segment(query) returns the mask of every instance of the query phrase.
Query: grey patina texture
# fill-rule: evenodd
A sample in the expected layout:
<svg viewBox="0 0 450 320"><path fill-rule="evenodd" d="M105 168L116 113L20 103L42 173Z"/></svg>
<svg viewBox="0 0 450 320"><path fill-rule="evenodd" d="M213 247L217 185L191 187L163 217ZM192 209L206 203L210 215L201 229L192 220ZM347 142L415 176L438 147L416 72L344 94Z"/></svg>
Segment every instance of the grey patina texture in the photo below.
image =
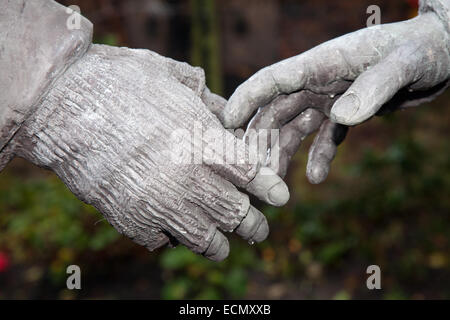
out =
<svg viewBox="0 0 450 320"><path fill-rule="evenodd" d="M313 183L322 182L326 177L338 145L344 138L347 130L345 126L359 124L377 113L382 113L410 106L415 106L432 99L448 87L450 72L450 0L421 0L420 5L420 13L418 17L403 22L381 25L363 29L326 42L306 52L262 69L240 86L232 96L220 117L226 127L233 128L243 125L256 110L260 109L250 123L249 129L280 128L280 162L278 173L284 176L291 158L297 150L302 140L314 131L320 129L310 150L307 171L308 179ZM264 165L270 165L271 159L263 155L261 160Z"/></svg>
<svg viewBox="0 0 450 320"><path fill-rule="evenodd" d="M211 159L199 164L179 164L173 162L173 155L189 153L192 146L185 142L171 139L173 131L184 129L188 137L197 123L204 130L213 128L230 141L245 156L244 143L223 129L215 114L229 127L240 126L259 107L265 106L254 118L250 127L261 128L281 128L281 160L280 173L284 174L289 160L305 136L320 128L310 152L307 173L313 183L325 179L337 146L345 138L346 126L360 123L376 113L418 104L434 97L447 88L450 71L449 48L449 24L450 0L421 0L419 17L408 21L361 30L323 44L303 54L286 60L260 71L239 88L223 111L225 100L211 93L205 85L203 70L158 55L150 51L90 45L92 26L85 18L81 19L81 30L66 29L67 14L65 8L52 1L40 0L0 1L0 170L15 154L54 171L80 199L97 207L119 231L151 250L169 242L179 242L213 260L222 260L227 256L229 248L227 240L221 231L234 231L248 241L261 241L267 236L268 226L265 217L249 204L248 196L235 189L240 186L272 205L282 205L290 198L286 186L277 175L266 175L270 170L244 161L233 165ZM217 147L217 140L205 136L201 147Z"/></svg>
<svg viewBox="0 0 450 320"><path fill-rule="evenodd" d="M38 0L33 1L25 0L0 0L0 132L0 171L11 158L11 153L4 152L4 148L24 121L36 108L40 99L57 76L63 73L66 68L84 54L91 42L92 32L92 25L86 18L81 18L79 30L67 30L66 23L68 16L65 12L66 8L52 1Z"/></svg>
<svg viewBox="0 0 450 320"><path fill-rule="evenodd" d="M168 243L181 243L213 260L223 260L229 253L228 241L221 231L234 231L248 241L263 241L269 233L266 218L249 203L248 196L235 189L242 187L270 204L283 205L289 198L287 187L276 174L262 179L262 172L257 164L247 162L245 144L223 128L217 117L226 102L223 98L211 93L205 85L204 70L159 55L148 50L121 48L90 44L91 24L83 18L81 30L67 30L66 25L67 15L65 8L51 1L2 1L0 7L2 16L0 35L1 46L0 67L9 72L1 72L0 85L2 102L0 107L2 138L1 152L2 166L14 156L20 156L40 166L54 171L78 198L96 207L117 230L151 250ZM220 149L226 141L231 144L238 158L232 163L226 163L221 153L206 153L203 149ZM224 139L218 140L215 136L201 135L200 142L192 143L190 137L197 128L201 133L211 129ZM199 151L201 162L180 163L176 161L191 155L193 151ZM181 130L185 133L180 141L174 133Z"/></svg>

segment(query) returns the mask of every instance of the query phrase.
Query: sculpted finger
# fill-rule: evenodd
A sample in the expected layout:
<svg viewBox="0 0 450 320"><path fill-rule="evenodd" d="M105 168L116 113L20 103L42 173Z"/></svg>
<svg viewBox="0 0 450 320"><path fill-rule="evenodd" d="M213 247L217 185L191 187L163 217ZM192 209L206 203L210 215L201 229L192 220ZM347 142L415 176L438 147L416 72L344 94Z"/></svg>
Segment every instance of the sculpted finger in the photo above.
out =
<svg viewBox="0 0 450 320"><path fill-rule="evenodd" d="M333 92L337 94L344 92L349 82L353 80L364 70L364 66L372 65L380 60L380 52L375 49L374 43L385 41L388 36L380 31L364 29L359 31L334 39L318 46L304 53L279 62L261 70L239 86L226 105L222 117L225 127L234 128L242 126L257 109L265 106L278 96L282 94L288 94L305 89L318 93L326 93Z"/></svg>
<svg viewBox="0 0 450 320"><path fill-rule="evenodd" d="M196 169L193 173L194 178L188 183L191 187L192 191L191 201L203 210L204 213L210 217L212 222L220 229L226 232L235 232L246 240L253 242L259 242L263 240L267 237L269 228L266 219L262 213L250 205L248 196L242 193L231 183L210 170L209 168L203 166Z"/></svg>
<svg viewBox="0 0 450 320"><path fill-rule="evenodd" d="M228 128L234 128L242 126L257 109L266 105L276 97L282 94L288 94L303 89L307 89L317 93L326 93L333 92L337 94L342 93L342 88L348 86L348 82L354 80L370 67L375 65L384 59L404 41L411 38L411 30L416 30L416 37L424 39L431 37L432 31L426 31L437 27L424 28L425 25L436 24L424 15L420 17L406 21L362 29L331 40L297 56L282 61L259 71L238 88L229 100L223 112L223 123Z"/></svg>
<svg viewBox="0 0 450 320"><path fill-rule="evenodd" d="M236 230L236 233L244 239L249 241L250 243L255 242L261 242L266 239L269 233L269 228L266 217L258 210L252 206L250 206L247 216L243 220L239 226Z"/></svg>
<svg viewBox="0 0 450 320"><path fill-rule="evenodd" d="M319 131L314 140L309 152L307 168L307 178L311 183L316 184L323 182L328 175L330 169L331 163L335 156L337 151L337 146L344 140L348 130L348 127L334 123L329 120L325 120L321 126Z"/></svg>
<svg viewBox="0 0 450 320"><path fill-rule="evenodd" d="M323 113L314 109L307 109L283 127L280 132L279 145L279 163L277 172L282 178L286 175L289 164L292 158L299 148L303 140L319 128L325 117ZM274 164L277 160L271 155L271 168L274 169Z"/></svg>
<svg viewBox="0 0 450 320"><path fill-rule="evenodd" d="M290 197L289 189L284 181L271 169L267 167L261 167L254 179L248 183L245 189L257 197L261 200L267 203L277 207L282 206L287 203Z"/></svg>
<svg viewBox="0 0 450 320"><path fill-rule="evenodd" d="M279 95L301 90L306 80L305 69L302 56L295 56L265 68L259 71L238 87L234 94L230 98L223 112L223 123L226 128L235 128L241 126L248 121L250 116L260 107L264 106Z"/></svg>
<svg viewBox="0 0 450 320"><path fill-rule="evenodd" d="M220 231L216 230L212 240L209 246L205 252L204 251L203 255L210 260L218 262L222 261L226 258L228 257L230 251L229 242L228 240Z"/></svg>
<svg viewBox="0 0 450 320"><path fill-rule="evenodd" d="M350 87L336 102L332 108L330 115L331 120L338 123L346 125L355 125L365 121L371 117L400 90L408 85L420 80L423 75L423 70L420 66L427 62L424 58L423 48L413 44L399 48L392 53L379 63L359 76Z"/></svg>
<svg viewBox="0 0 450 320"><path fill-rule="evenodd" d="M322 111L326 114L329 110L336 99L337 95L323 94L319 94L306 90L300 90L302 91L292 93L288 95L282 95L274 99L273 101L263 108L259 109L257 114L252 119L247 130L256 129L254 130L265 129L279 129L298 115L307 109L317 109Z"/></svg>
<svg viewBox="0 0 450 320"><path fill-rule="evenodd" d="M271 147L269 154L267 148L260 148L258 154L261 165L270 167L282 177L286 174L286 171L291 158L300 145L301 140L305 138L309 133L302 135L301 131L308 125L313 125L313 132L320 126L321 120L315 128L314 123L315 119L319 118L323 119L323 114L329 115L329 111L339 95L335 94L317 94L307 90L300 91L287 95L282 95L276 98L269 104L265 107L259 109L257 114L251 120L245 135L247 142L253 137L254 141L258 141L261 145L265 141L268 146L276 146L278 149ZM302 112L305 114L297 120L291 120L298 116ZM290 120L292 123L280 131L276 131L286 125ZM321 113L313 111L303 111L307 109L312 110L320 110ZM291 151L284 152L285 148L289 148ZM271 136L275 133L275 137Z"/></svg>
<svg viewBox="0 0 450 320"><path fill-rule="evenodd" d="M250 205L248 196L238 191L235 186L215 173L205 166L198 166L192 173L190 180L187 184L191 187L190 194L190 202L204 214L210 218L211 225L227 232L235 232L249 242L259 242L263 240L267 237L269 228L266 219L260 212ZM214 227L214 235L208 247L203 254L210 259L216 261L221 261L228 255L229 249L229 245L224 235ZM208 230L207 237L212 230Z"/></svg>
<svg viewBox="0 0 450 320"><path fill-rule="evenodd" d="M208 87L205 87L201 97L202 100L211 112L218 117L221 122L224 120L222 118L223 114L222 112L227 102L227 100L219 95L212 93Z"/></svg>
<svg viewBox="0 0 450 320"><path fill-rule="evenodd" d="M284 205L289 199L289 192L287 186L280 177L275 174L271 169L258 166L257 146L253 145L248 145L242 140L237 138L227 130L223 130L214 137L214 133L207 134L207 148L204 153L204 160L212 169L215 172L236 186L241 187L267 203L276 206Z"/></svg>
<svg viewBox="0 0 450 320"><path fill-rule="evenodd" d="M300 91L300 92L287 95L282 95L274 99L270 104L263 108L259 108L257 113L251 120L245 133L244 139L248 143L253 144L257 143L258 147L257 154L259 163L263 166L269 166L270 160L268 153L270 145L277 142L272 141L273 138L277 139L279 135L279 130L286 122L297 114L304 110L305 100L305 91ZM272 132L276 132L276 136L272 137Z"/></svg>
<svg viewBox="0 0 450 320"><path fill-rule="evenodd" d="M221 229L226 232L232 232L238 226L248 213L250 205L249 199L247 195L240 192L233 184L217 174L206 166L199 166L193 171L188 183L190 196L190 201L202 210L204 214L210 217L211 221Z"/></svg>

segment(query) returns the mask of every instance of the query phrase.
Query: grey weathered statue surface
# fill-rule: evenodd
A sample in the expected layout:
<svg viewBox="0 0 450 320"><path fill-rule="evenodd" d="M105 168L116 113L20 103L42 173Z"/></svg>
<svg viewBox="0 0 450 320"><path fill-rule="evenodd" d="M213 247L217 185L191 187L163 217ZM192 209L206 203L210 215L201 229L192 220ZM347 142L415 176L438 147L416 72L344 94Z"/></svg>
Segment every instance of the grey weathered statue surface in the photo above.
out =
<svg viewBox="0 0 450 320"><path fill-rule="evenodd" d="M338 144L344 139L347 127L364 121L376 113L419 104L434 97L447 88L450 72L449 43L450 0L421 0L419 17L407 21L360 30L323 44L305 53L261 70L240 87L228 102L207 90L202 70L148 51L91 44L92 24L83 17L79 29L68 30L66 8L50 0L0 0L0 152L0 170L16 155L55 172L80 199L96 207L118 231L151 250L168 243L181 243L213 260L223 260L229 253L228 241L222 232L235 232L250 242L264 240L268 233L267 221L261 213L250 205L248 196L237 190L239 186L272 205L283 205L290 197L284 181L269 169L270 158L261 164L249 163L244 142L225 130L217 117L229 128L244 124L255 110L262 107L250 124L250 128L280 128L280 174L284 176L290 159L306 136L320 128L310 151L307 173L310 180L316 183L325 179ZM183 159L199 146L188 139L199 127L201 132L212 129L226 140L201 135L201 149L218 149L231 142L237 158L233 165L221 160L222 154L203 153L199 163L179 164L173 159ZM173 139L178 129L187 134L180 139Z"/></svg>
<svg viewBox="0 0 450 320"><path fill-rule="evenodd" d="M322 44L306 52L262 69L240 86L229 100L221 117L225 127L234 128L243 125L258 108L258 112L250 122L249 129L274 128L280 129L280 153L278 174L285 176L289 161L298 149L302 140L313 132L319 130L310 149L307 170L307 178L313 183L320 183L327 177L330 165L335 155L337 147L345 137L347 126L356 125L368 119L375 114L417 105L432 99L445 90L449 83L450 73L450 0L420 0L419 17L407 21L370 27L345 35ZM270 165L270 158L263 155L262 162Z"/></svg>
<svg viewBox="0 0 450 320"><path fill-rule="evenodd" d="M259 211L250 205L248 196L237 190L239 186L272 205L283 205L289 198L288 186L275 174L261 176L271 170L246 161L246 145L223 128L216 115L226 103L224 99L211 93L205 85L203 70L159 55L148 50L123 48L91 44L92 25L83 17L80 30L68 30L66 26L67 14L64 7L52 1L38 0L7 1L0 0L0 106L1 132L0 156L2 168L13 156L20 156L55 172L78 198L96 207L118 231L151 250L168 243L182 243L193 251L217 261L223 260L229 253L228 241L222 232L235 232L250 242L265 240L268 234L267 220ZM225 141L230 142L237 154L235 164L217 161L220 154L203 153L200 163L180 163L173 161L193 152L192 148L218 148ZM201 144L192 145L190 139L173 140L173 133L182 130L189 136L198 126L201 132L212 129L228 139L220 142L201 135Z"/></svg>

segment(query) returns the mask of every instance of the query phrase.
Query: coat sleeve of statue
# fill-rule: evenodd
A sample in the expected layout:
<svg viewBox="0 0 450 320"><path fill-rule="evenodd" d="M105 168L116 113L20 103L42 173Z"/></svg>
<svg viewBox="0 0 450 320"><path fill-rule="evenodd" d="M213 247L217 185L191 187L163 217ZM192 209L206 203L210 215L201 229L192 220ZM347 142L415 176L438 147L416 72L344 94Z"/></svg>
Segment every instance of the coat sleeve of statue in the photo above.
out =
<svg viewBox="0 0 450 320"><path fill-rule="evenodd" d="M87 50L91 42L93 28L91 22L80 15L76 17L80 23L74 27L69 28L67 22L70 16L77 13L51 0L0 0L0 143L0 171L13 156L8 149L8 143L26 119L35 109L55 79L65 71L67 67L83 55Z"/></svg>

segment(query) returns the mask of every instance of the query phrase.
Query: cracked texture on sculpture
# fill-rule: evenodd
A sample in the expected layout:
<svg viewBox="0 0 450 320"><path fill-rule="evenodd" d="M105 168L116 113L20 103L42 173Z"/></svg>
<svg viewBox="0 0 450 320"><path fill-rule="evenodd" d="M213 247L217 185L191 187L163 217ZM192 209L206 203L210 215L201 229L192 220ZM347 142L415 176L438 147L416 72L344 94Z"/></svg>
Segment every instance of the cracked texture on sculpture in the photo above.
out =
<svg viewBox="0 0 450 320"><path fill-rule="evenodd" d="M123 48L91 44L92 26L88 20L81 18L80 30L67 30L66 25L66 8L53 1L43 0L19 0L15 1L0 1L0 38L2 46L0 59L1 121L0 169L15 156L20 156L40 166L54 171L58 176L79 199L97 208L118 231L151 250L169 243L173 245L180 243L212 260L221 261L229 254L229 242L222 232L235 232L249 242L259 242L265 239L269 232L266 218L256 209L250 205L248 196L237 189L239 187L272 205L282 205L288 201L289 193L286 184L269 169L248 161L248 151L243 141L238 139L224 128L215 115L220 113L226 101L206 88L203 70L159 55L148 50ZM236 152L235 162L225 162L223 153L212 151L224 148L225 144ZM193 154L200 154L200 161L180 162ZM200 139L195 139L195 130L201 131Z"/></svg>

